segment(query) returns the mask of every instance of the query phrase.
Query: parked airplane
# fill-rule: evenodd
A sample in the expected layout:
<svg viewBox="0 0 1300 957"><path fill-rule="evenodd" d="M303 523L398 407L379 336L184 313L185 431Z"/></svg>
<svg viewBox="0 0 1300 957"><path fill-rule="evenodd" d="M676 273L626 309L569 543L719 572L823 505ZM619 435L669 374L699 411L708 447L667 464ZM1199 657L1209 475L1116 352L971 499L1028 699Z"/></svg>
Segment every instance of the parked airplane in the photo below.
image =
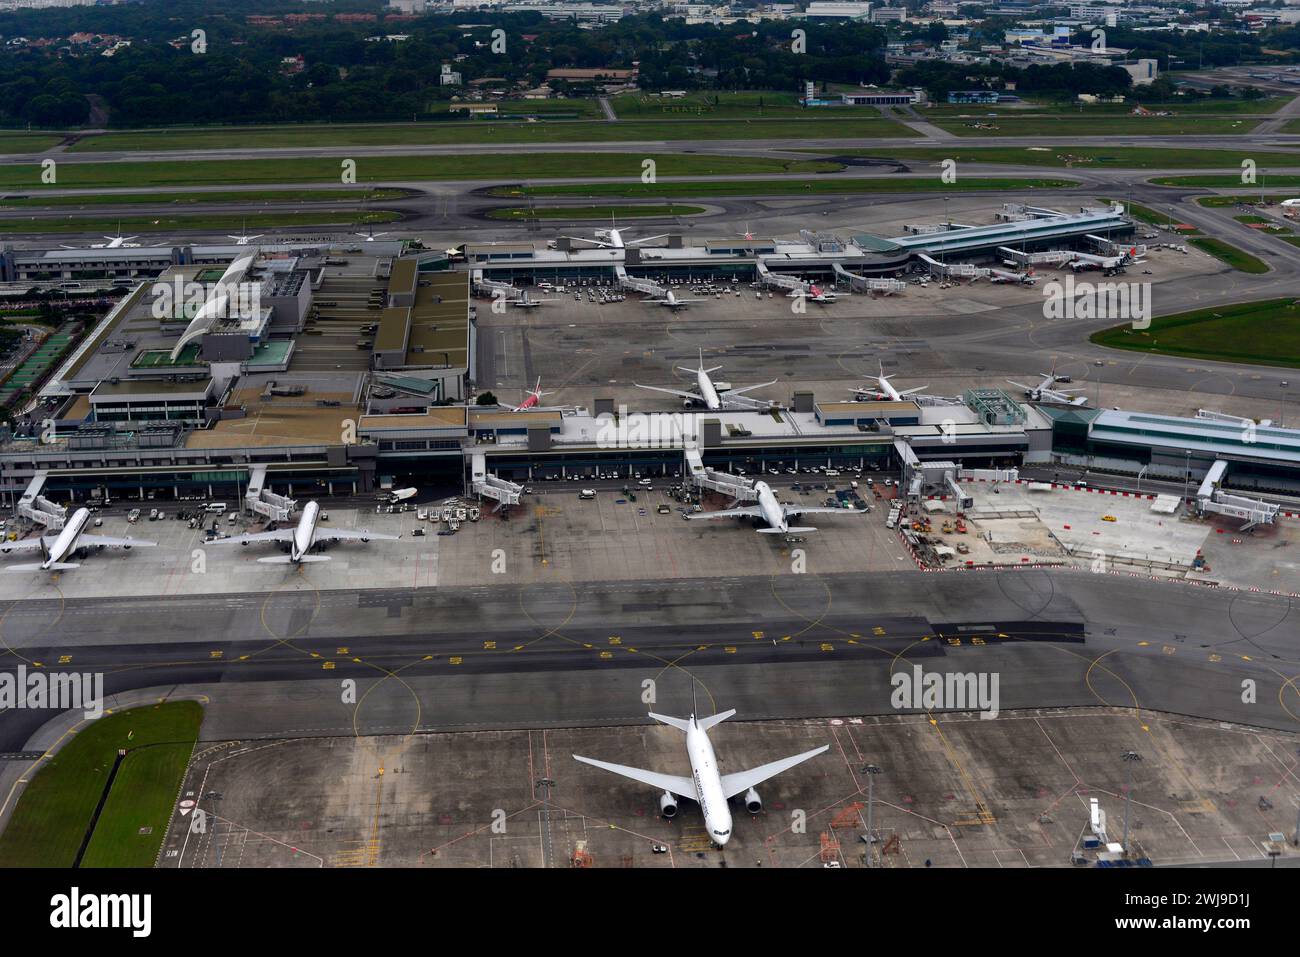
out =
<svg viewBox="0 0 1300 957"><path fill-rule="evenodd" d="M633 240L625 240L620 229L612 227L608 229L598 229L594 231L595 239L590 239L578 237L563 237L586 243L591 243L604 248L621 249L664 238L668 234L664 234Z"/></svg>
<svg viewBox="0 0 1300 957"><path fill-rule="evenodd" d="M368 242L376 240L379 237L390 234L387 232L374 233L372 225L366 233L355 233L352 235L359 237Z"/></svg>
<svg viewBox="0 0 1300 957"><path fill-rule="evenodd" d="M756 789L757 785L829 750L828 745L740 772L723 775L706 731L737 713L733 709L697 720L694 708L687 720L649 712L652 719L683 731L686 736L686 748L691 768L691 777L670 775L573 755L575 760L625 777L663 791L659 799L660 813L667 819L677 814L679 798L691 799L699 804L710 839L715 846L723 847L731 837L733 824L728 800L743 793L746 810L753 815L762 811L762 801Z"/></svg>
<svg viewBox="0 0 1300 957"><path fill-rule="evenodd" d="M288 555L272 556L258 559L259 563L276 564L297 564L329 561L328 556L310 554L313 547L326 542L345 541L396 540L398 536L374 533L367 530L357 531L334 529L322 529L318 527L319 505L316 501L309 501L303 509L300 520L295 527L265 532L244 534L222 539L214 539L213 544L231 545L238 544L246 546L253 543L274 542L290 545Z"/></svg>
<svg viewBox="0 0 1300 957"><path fill-rule="evenodd" d="M1076 252L1068 263L1069 267L1076 272L1097 269L1103 271L1105 275L1112 275L1126 266L1143 261L1136 258L1136 248L1131 248L1129 251L1118 256L1101 256L1080 252Z"/></svg>
<svg viewBox="0 0 1300 957"><path fill-rule="evenodd" d="M1012 283L1031 286L1036 284L1037 278L1030 273L1011 272L993 267L990 271L990 282L994 284Z"/></svg>
<svg viewBox="0 0 1300 957"><path fill-rule="evenodd" d="M518 308L528 309L538 307L545 303L560 301L558 298L553 298L533 299L527 290L523 290L517 299L504 299L505 302Z"/></svg>
<svg viewBox="0 0 1300 957"><path fill-rule="evenodd" d="M539 375L535 389L528 391L527 397L519 406L510 408L511 412L522 412L536 407L541 397L552 394L552 392L542 392L540 389L540 377Z"/></svg>
<svg viewBox="0 0 1300 957"><path fill-rule="evenodd" d="M388 503L395 503L415 497L417 493L417 489L413 487L391 490L387 495Z"/></svg>
<svg viewBox="0 0 1300 957"><path fill-rule="evenodd" d="M772 402L746 397L746 393L775 384L775 380L735 390L728 390L720 396L708 373L716 371L722 366L704 368L701 348L700 353L700 365L696 370L678 366L677 370L695 375L696 379L696 392L633 384L640 388L684 397L684 406L688 408L694 405L702 405L711 412L725 409L766 409L771 407Z"/></svg>
<svg viewBox="0 0 1300 957"><path fill-rule="evenodd" d="M1057 381L1054 374L1040 374L1043 380L1035 387L1007 379L1009 383L1015 385L1023 390L1026 397L1032 401L1040 401L1078 406L1086 405L1087 400L1086 396L1077 396L1070 394L1078 390L1049 388L1049 384L1054 386Z"/></svg>
<svg viewBox="0 0 1300 957"><path fill-rule="evenodd" d="M228 233L227 238L234 240L236 245L243 246L250 244L255 239L261 238L266 234L259 234L251 235L241 234L229 235Z"/></svg>
<svg viewBox="0 0 1300 957"><path fill-rule="evenodd" d="M883 372L883 361L880 366L882 375L875 377L868 376L865 378L874 379L880 387L875 390L859 389L856 393L858 398L868 397L880 400L900 401L907 396L923 391L928 386L921 386L899 392L888 380L893 376L885 376Z"/></svg>
<svg viewBox="0 0 1300 957"><path fill-rule="evenodd" d="M667 290L663 298L650 298L640 301L644 304L653 304L663 306L669 308L674 312L685 307L691 303L704 302L709 300L702 298L697 298L681 299L677 298L674 292Z"/></svg>
<svg viewBox="0 0 1300 957"><path fill-rule="evenodd" d="M156 542L87 534L83 532L91 521L91 512L85 507L77 509L62 529L55 535L42 535L35 538L3 543L0 547L0 551L7 554L12 550L30 550L39 549L44 560L39 563L23 564L8 566L7 571L20 571L43 570L53 571L79 568L79 564L65 561L81 550L91 547L120 547L124 549L155 546Z"/></svg>
<svg viewBox="0 0 1300 957"><path fill-rule="evenodd" d="M816 527L798 527L789 525L789 520L806 514L831 513L866 514L857 510L825 506L807 507L796 505L783 505L769 486L764 481L759 481L753 486L758 499L755 505L738 507L716 512L688 513L686 517L691 520L706 520L728 518L754 518L764 520L769 527L756 529L760 534L796 534L816 531Z"/></svg>

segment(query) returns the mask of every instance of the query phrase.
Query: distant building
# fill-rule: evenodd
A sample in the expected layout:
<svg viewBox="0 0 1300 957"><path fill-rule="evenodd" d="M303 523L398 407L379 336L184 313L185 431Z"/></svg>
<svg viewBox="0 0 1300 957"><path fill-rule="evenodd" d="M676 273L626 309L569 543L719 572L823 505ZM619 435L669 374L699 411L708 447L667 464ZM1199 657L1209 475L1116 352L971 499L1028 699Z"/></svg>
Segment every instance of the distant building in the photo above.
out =
<svg viewBox="0 0 1300 957"><path fill-rule="evenodd" d="M951 104L995 104L999 102L1000 95L997 91L989 90L969 90L965 91L950 91L947 95L947 102Z"/></svg>
<svg viewBox="0 0 1300 957"><path fill-rule="evenodd" d="M842 2L842 0L814 0L808 4L805 13L805 18L812 19L858 20L869 18L872 4L868 2Z"/></svg>
<svg viewBox="0 0 1300 957"><path fill-rule="evenodd" d="M1143 58L1132 64L1120 64L1125 71L1129 73L1133 86L1142 86L1149 85L1157 79L1159 75L1157 59L1152 58Z"/></svg>
<svg viewBox="0 0 1300 957"><path fill-rule="evenodd" d="M441 67L441 71L439 77L439 84L442 86L458 86L462 84L462 74L458 71L454 71L450 64L443 63Z"/></svg>
<svg viewBox="0 0 1300 957"><path fill-rule="evenodd" d="M874 23L887 22L907 22L907 14L905 8L893 8L883 7L874 9L870 13L870 21Z"/></svg>

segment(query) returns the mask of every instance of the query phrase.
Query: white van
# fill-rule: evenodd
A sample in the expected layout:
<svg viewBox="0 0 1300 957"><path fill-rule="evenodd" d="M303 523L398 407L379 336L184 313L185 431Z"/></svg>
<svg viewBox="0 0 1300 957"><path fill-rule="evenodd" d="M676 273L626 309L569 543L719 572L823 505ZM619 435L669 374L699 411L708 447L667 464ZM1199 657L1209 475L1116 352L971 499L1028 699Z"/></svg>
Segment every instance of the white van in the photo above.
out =
<svg viewBox="0 0 1300 957"><path fill-rule="evenodd" d="M829 469L829 468L825 470L824 475L827 477L836 477L840 475L839 471L835 469Z"/></svg>
<svg viewBox="0 0 1300 957"><path fill-rule="evenodd" d="M581 489L579 495L580 500L590 500L596 498L596 493L594 489Z"/></svg>
<svg viewBox="0 0 1300 957"><path fill-rule="evenodd" d="M213 502L215 503L210 503L205 507L205 511L211 513L224 513L226 510L226 504L222 502Z"/></svg>
<svg viewBox="0 0 1300 957"><path fill-rule="evenodd" d="M638 485L644 488L648 488L652 486L652 480L648 478L643 478L638 481Z"/></svg>

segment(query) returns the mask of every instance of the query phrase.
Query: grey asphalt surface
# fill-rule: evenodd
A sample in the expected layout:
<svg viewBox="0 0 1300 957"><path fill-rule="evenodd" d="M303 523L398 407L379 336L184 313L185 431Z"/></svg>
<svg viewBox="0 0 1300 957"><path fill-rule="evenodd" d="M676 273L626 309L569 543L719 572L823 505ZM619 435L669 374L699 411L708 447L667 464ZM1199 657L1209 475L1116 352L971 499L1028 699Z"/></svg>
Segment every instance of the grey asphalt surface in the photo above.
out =
<svg viewBox="0 0 1300 957"><path fill-rule="evenodd" d="M415 590L302 591L230 597L17 603L4 616L2 671L68 656L67 670L102 672L110 695L157 687L209 696L204 739L607 724L642 720L641 681L654 678L683 703L693 676L721 707L737 707L749 718L888 714L891 668L999 672L1003 709L1103 704L1173 712L1287 730L1300 730L1300 618L1295 599L1120 575L1030 569L1005 572L921 573L724 579ZM0 715L0 751L20 751L50 713L17 709ZM359 703L343 703L340 681L356 680ZM1258 682L1257 703L1243 703L1242 680Z"/></svg>

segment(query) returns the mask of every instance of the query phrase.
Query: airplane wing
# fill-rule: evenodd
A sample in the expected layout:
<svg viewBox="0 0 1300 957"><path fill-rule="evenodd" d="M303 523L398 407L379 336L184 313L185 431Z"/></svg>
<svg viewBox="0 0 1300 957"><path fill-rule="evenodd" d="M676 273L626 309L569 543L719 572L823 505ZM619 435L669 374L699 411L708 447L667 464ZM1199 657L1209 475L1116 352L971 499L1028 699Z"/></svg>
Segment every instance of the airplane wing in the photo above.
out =
<svg viewBox="0 0 1300 957"><path fill-rule="evenodd" d="M748 770L722 776L721 780L724 796L729 798L741 793L793 767L825 752L829 749L829 745L824 745L818 748L773 762Z"/></svg>
<svg viewBox="0 0 1300 957"><path fill-rule="evenodd" d="M119 538L99 535L83 534L77 538L76 546L138 547L151 547L156 546L156 542L126 538Z"/></svg>
<svg viewBox="0 0 1300 957"><path fill-rule="evenodd" d="M8 552L13 549L24 550L38 549L42 547L42 537L39 536L34 538L24 539L11 542L4 542L0 547L0 551ZM53 542L53 536L49 540Z"/></svg>
<svg viewBox="0 0 1300 957"><path fill-rule="evenodd" d="M926 385L898 392L900 396L906 396L921 392L929 386Z"/></svg>
<svg viewBox="0 0 1300 957"><path fill-rule="evenodd" d="M329 528L323 528L318 525L315 530L314 541L319 542L325 541L388 540L398 540L400 536L370 532L365 530L361 531Z"/></svg>
<svg viewBox="0 0 1300 957"><path fill-rule="evenodd" d="M1086 404L1089 399L1085 396L1077 396L1070 400L1069 404L1073 406L1081 406Z"/></svg>
<svg viewBox="0 0 1300 957"><path fill-rule="evenodd" d="M813 514L841 514L850 513L865 514L856 509L819 506L821 507L803 507L788 505L783 507L787 518Z"/></svg>
<svg viewBox="0 0 1300 957"><path fill-rule="evenodd" d="M689 777L668 775L632 767L605 762L574 754L574 760L614 773L667 792L694 800L697 794L693 781Z"/></svg>
<svg viewBox="0 0 1300 957"><path fill-rule="evenodd" d="M248 544L262 542L292 542L295 528L291 527L273 531L254 533L247 533L226 538L217 538L212 540L211 544Z"/></svg>
<svg viewBox="0 0 1300 957"><path fill-rule="evenodd" d="M729 389L721 394L721 397L727 397L740 396L752 391L774 385L779 380L773 380L764 383L753 385L738 389Z"/></svg>
<svg viewBox="0 0 1300 957"><path fill-rule="evenodd" d="M648 390L661 392L678 396L697 401L701 399L697 393L667 388L648 386L633 383L636 387Z"/></svg>
<svg viewBox="0 0 1300 957"><path fill-rule="evenodd" d="M695 520L748 517L753 518L762 518L761 510L756 506L743 507L711 512L693 513L687 515L688 519Z"/></svg>

